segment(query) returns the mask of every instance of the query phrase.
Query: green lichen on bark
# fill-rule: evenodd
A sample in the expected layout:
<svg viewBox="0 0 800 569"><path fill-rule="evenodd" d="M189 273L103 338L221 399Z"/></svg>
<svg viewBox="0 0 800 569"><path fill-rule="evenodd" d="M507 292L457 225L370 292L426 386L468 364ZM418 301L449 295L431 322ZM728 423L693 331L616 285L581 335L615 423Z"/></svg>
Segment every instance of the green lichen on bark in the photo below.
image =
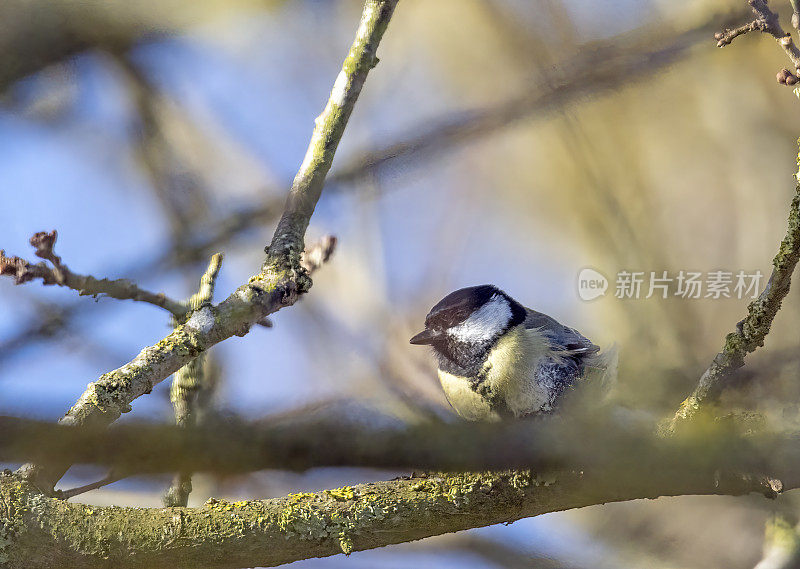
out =
<svg viewBox="0 0 800 569"><path fill-rule="evenodd" d="M319 494L307 493L292 494L281 500L277 523L287 540L296 539L315 542L333 540L346 555L360 546L365 535L378 531L381 525L395 516L403 518L413 515L431 521L432 512L439 506L439 511L444 512L441 506L447 505L446 509L468 511L474 509L494 493L504 493L521 500L530 487L540 485L529 471L510 471L452 474L438 474L396 483L391 493L385 491L385 484L371 484L327 490Z"/></svg>
<svg viewBox="0 0 800 569"><path fill-rule="evenodd" d="M351 486L347 486L341 488L326 490L326 493L335 499L340 500L350 500L354 498L354 492Z"/></svg>
<svg viewBox="0 0 800 569"><path fill-rule="evenodd" d="M577 507L606 502L684 493L698 494L743 493L753 490L752 484L726 487L702 471L695 476L678 477L672 472L619 480L617 476L592 478L576 471L545 475L524 471L515 471L448 474L433 473L423 477L357 485L315 493L304 492L276 499L231 502L213 499L198 508L128 508L88 506L45 497L16 475L0 476L0 517L4 530L4 568L89 567L190 569L198 566L215 569L278 565L297 560L368 549Z"/></svg>
<svg viewBox="0 0 800 569"><path fill-rule="evenodd" d="M10 561L12 548L24 529L24 521L22 515L23 507L20 502L21 483L13 478L10 471L4 471L0 476L3 480L0 480L0 566Z"/></svg>
<svg viewBox="0 0 800 569"><path fill-rule="evenodd" d="M388 507L369 491L362 493L348 487L324 491L320 494L304 493L292 494L287 497L285 504L278 517L278 527L285 533L286 539L296 539L316 541L330 539L336 539L343 553L348 554L353 550L352 536L362 525L381 520L389 513Z"/></svg>

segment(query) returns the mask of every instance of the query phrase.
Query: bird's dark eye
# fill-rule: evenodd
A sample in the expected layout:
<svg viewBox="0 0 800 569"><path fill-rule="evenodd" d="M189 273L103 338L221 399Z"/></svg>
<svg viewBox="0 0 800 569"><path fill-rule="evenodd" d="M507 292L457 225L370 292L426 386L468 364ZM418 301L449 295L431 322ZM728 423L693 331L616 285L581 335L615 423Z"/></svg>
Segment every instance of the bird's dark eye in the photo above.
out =
<svg viewBox="0 0 800 569"><path fill-rule="evenodd" d="M434 330L441 331L457 325L469 316L470 310L461 308L463 309L453 309L440 312L435 315L426 321L426 327Z"/></svg>
<svg viewBox="0 0 800 569"><path fill-rule="evenodd" d="M461 323L463 321L468 318L470 314L470 310L458 310L453 316L453 324Z"/></svg>
<svg viewBox="0 0 800 569"><path fill-rule="evenodd" d="M426 328L438 331L442 331L443 329L447 327L440 316L441 315L436 316L426 320Z"/></svg>

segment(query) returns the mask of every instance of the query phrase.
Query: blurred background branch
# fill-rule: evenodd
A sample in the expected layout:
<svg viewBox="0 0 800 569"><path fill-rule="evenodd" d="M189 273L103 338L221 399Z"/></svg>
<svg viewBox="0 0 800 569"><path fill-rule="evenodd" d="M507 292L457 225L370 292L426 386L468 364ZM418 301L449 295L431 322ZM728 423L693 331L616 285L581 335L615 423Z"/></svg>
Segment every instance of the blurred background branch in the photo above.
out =
<svg viewBox="0 0 800 569"><path fill-rule="evenodd" d="M203 353L181 368L174 374L170 388L170 399L174 408L176 426L188 428L195 426L207 410L213 395L215 384L210 366L206 365L207 354ZM205 306L211 306L213 298L214 286L222 264L222 254L214 254L206 271L201 278L198 291L189 298L187 317L191 317L193 313ZM191 471L181 471L175 475L173 482L167 490L163 500L165 507L186 506L191 489ZM173 325L184 323L187 319L175 320Z"/></svg>
<svg viewBox="0 0 800 569"><path fill-rule="evenodd" d="M3 55L3 64L0 68L0 92L15 82L49 65L58 63L87 49L100 49L113 53L123 53L137 42L146 38L175 32L236 10L244 11L277 3L269 0L237 0L233 2L213 0L200 6L180 0L169 0L156 4L146 0L92 0L85 2L75 2L68 0L8 0L0 8L0 51Z"/></svg>
<svg viewBox="0 0 800 569"><path fill-rule="evenodd" d="M329 466L359 466L376 468L423 469L454 472L486 470L529 469L539 474L551 473L555 483L563 472L576 472L625 487L626 482L641 489L650 484L654 493L662 493L664 480L698 480L706 477L709 482L738 484L771 497L798 484L797 465L800 460L800 447L795 433L739 432L725 423L704 425L676 438L664 439L656 435L651 425L631 426L600 415L589 418L571 415L562 420L492 425L463 423L447 425L436 423L405 427L383 428L365 427L346 417L286 419L255 424L238 421L210 421L196 426L127 424L108 429L71 427L27 419L0 417L8 438L0 443L0 458L5 461L26 460L98 464L131 474L152 473L180 470L238 473L267 469L301 470ZM321 437L319 433L336 433L330 437Z"/></svg>

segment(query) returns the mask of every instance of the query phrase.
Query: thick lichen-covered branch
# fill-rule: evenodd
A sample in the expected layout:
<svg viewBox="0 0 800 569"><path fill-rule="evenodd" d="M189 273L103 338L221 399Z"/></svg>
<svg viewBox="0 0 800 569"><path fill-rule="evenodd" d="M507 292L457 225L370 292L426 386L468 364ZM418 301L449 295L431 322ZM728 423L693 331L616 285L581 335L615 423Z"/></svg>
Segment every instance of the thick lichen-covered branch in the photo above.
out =
<svg viewBox="0 0 800 569"><path fill-rule="evenodd" d="M17 256L6 257L4 251L0 250L0 274L13 277L17 285L40 278L44 285L57 285L76 290L80 295L95 296L103 295L122 300L133 300L148 303L163 308L178 317L183 316L188 309L181 303L171 299L162 293L155 293L148 291L125 279L99 279L90 275L83 275L72 272L55 252L54 248L58 233L54 230L50 232L38 232L31 237L30 242L35 249L35 254L48 262L32 263Z"/></svg>
<svg viewBox="0 0 800 569"><path fill-rule="evenodd" d="M262 269L220 304L199 309L190 318L157 344L147 347L129 363L102 376L90 385L78 401L60 421L68 425L107 425L129 410L130 403L214 345L232 336L242 336L271 313L295 303L300 295L308 291L311 285L308 272L301 264L305 231L321 193L325 176L330 168L337 146L367 75L377 62L377 48L398 0L367 0L355 39L332 90L324 111L317 119L306 156L290 190L285 212L278 225ZM26 466L26 477L48 492L64 472L67 465L60 464L46 468Z"/></svg>
<svg viewBox="0 0 800 569"><path fill-rule="evenodd" d="M783 300L790 288L792 274L800 258L800 170L798 170L794 195L789 208L787 231L773 260L773 269L766 287L757 298L750 303L746 317L738 323L734 332L727 334L722 352L718 353L701 377L693 393L683 402L670 423L669 430L673 432L679 424L694 417L705 403L715 401L732 373L743 366L745 356L762 346ZM798 155L798 164L800 167L800 155Z"/></svg>
<svg viewBox="0 0 800 569"><path fill-rule="evenodd" d="M196 567L221 568L273 566L298 560L380 547L446 533L606 502L686 494L744 494L754 491L765 493L760 476L724 475L708 457L706 441L699 441L692 454L620 454L608 457L602 469L526 470L453 474L431 474L328 490L323 492L293 494L279 499L230 502L210 499L203 507L150 509L86 506L45 497L16 475L0 476L0 562L10 569L60 567L168 568L173 569ZM797 464L785 468L784 490L798 487ZM798 458L797 438L788 438L788 455ZM691 469L692 458L698 461Z"/></svg>

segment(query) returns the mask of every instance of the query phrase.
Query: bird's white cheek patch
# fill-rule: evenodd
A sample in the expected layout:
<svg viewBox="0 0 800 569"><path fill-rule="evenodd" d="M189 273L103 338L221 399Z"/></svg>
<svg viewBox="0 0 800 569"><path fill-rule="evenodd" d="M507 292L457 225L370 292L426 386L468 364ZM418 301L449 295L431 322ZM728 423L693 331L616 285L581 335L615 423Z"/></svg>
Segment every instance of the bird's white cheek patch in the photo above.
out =
<svg viewBox="0 0 800 569"><path fill-rule="evenodd" d="M453 338L464 343L480 343L490 341L503 331L512 317L511 307L503 297L495 295L479 309L459 325L449 328L446 332Z"/></svg>

